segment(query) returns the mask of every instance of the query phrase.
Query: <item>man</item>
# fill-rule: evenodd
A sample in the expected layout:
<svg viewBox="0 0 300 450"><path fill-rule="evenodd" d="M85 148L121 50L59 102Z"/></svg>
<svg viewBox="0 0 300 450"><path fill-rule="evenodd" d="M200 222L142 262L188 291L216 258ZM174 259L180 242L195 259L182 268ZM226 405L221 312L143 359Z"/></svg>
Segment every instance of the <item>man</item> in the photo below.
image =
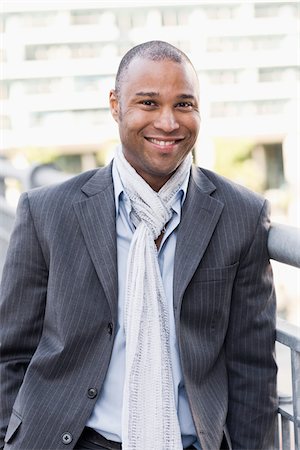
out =
<svg viewBox="0 0 300 450"><path fill-rule="evenodd" d="M111 112L119 127L121 144L111 165L79 175L60 185L34 190L21 196L3 276L1 296L2 338L1 368L2 434L5 438L5 449L102 449L175 450L183 448L209 450L223 448L264 450L273 448L276 412L276 366L273 358L275 327L275 298L266 242L269 224L267 203L260 197L211 172L191 165L191 153L196 141L200 125L198 80L191 62L181 51L165 42L151 41L135 47L125 55L118 70L115 89L110 92Z"/></svg>

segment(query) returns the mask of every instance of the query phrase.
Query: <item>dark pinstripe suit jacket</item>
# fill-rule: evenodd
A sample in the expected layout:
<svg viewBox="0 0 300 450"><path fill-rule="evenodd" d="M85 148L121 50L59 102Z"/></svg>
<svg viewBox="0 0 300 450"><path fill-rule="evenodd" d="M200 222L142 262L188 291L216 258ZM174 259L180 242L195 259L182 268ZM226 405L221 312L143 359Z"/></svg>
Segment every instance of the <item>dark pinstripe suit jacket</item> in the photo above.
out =
<svg viewBox="0 0 300 450"><path fill-rule="evenodd" d="M107 371L114 339L114 329L117 319L117 282L115 214L111 166L82 174L60 185L34 190L22 196L3 274L1 293L1 433L6 442L5 449L31 450L72 449L90 416ZM276 367L273 357L275 314L275 300L266 243L269 222L266 203L258 196L208 171L194 167L178 231L174 275L174 310L184 379L198 436L204 450L215 450L219 448L226 422L234 449L272 449L276 409Z"/></svg>

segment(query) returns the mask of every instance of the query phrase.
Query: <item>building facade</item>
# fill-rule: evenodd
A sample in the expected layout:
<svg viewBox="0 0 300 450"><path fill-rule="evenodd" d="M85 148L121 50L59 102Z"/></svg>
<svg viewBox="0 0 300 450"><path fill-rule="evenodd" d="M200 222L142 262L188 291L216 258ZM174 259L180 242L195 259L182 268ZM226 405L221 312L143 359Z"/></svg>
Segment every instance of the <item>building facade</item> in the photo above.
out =
<svg viewBox="0 0 300 450"><path fill-rule="evenodd" d="M115 74L121 57L132 46L150 39L166 40L185 51L193 61L201 82L201 106L202 126L195 154L199 164L214 168L228 176L261 191L271 199L273 213L272 220L300 225L299 198L300 184L299 115L299 40L300 18L299 1L264 1L258 0L236 1L164 1L141 2L84 0L55 1L3 0L0 14L1 93L0 98L0 158L12 159L20 153L36 154L41 160L43 155L64 155L71 169L82 170L107 162L118 138L117 127L110 115L108 107L108 92L114 85ZM288 310L282 314L292 320L298 300L296 293L297 275L273 264L277 280L279 309ZM248 153L248 158L241 165L238 161Z"/></svg>
<svg viewBox="0 0 300 450"><path fill-rule="evenodd" d="M214 166L216 141L236 139L249 140L252 144L252 156L264 170L264 189L273 189L287 182L296 184L298 155L297 146L299 130L296 118L299 113L297 98L299 91L299 3L295 1L227 1L135 2L97 1L39 2L6 0L2 8L0 29L2 86L0 99L1 113L1 131L0 154L7 157L20 149L54 150L62 154L82 154L82 170L94 164L94 154L103 155L100 164L108 157L107 151L118 138L116 125L111 119L108 107L108 91L113 87L116 70L121 57L130 47L146 40L156 39L167 40L186 52L194 63L201 82L201 101L202 127L196 157L206 166Z"/></svg>

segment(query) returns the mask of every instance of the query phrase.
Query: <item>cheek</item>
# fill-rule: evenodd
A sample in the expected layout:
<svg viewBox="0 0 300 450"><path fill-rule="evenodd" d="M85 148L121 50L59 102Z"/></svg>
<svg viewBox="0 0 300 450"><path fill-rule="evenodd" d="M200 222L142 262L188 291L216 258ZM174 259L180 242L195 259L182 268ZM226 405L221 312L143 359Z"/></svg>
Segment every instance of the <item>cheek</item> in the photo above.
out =
<svg viewBox="0 0 300 450"><path fill-rule="evenodd" d="M199 117L193 117L188 120L186 124L187 128L189 128L191 131L192 132L196 134L199 132L200 126L200 121Z"/></svg>
<svg viewBox="0 0 300 450"><path fill-rule="evenodd" d="M154 111L145 111L139 108L128 109L126 116L126 124L129 129L137 133L141 133L141 137L145 133L147 133L152 130L153 130L154 124L157 118L158 113Z"/></svg>
<svg viewBox="0 0 300 450"><path fill-rule="evenodd" d="M131 129L135 129L139 127L142 124L146 122L146 118L144 116L143 112L134 108L122 108L119 115L120 120L124 126L125 126Z"/></svg>
<svg viewBox="0 0 300 450"><path fill-rule="evenodd" d="M197 140L200 128L199 124L196 122L195 122L188 127L190 132L190 142L192 146L194 145Z"/></svg>

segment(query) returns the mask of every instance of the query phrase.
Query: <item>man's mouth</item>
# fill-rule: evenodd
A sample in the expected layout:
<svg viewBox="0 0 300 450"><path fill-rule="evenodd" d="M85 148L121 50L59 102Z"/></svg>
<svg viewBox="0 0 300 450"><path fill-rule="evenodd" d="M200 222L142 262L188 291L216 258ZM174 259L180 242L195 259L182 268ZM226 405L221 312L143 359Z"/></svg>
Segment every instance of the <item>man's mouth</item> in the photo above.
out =
<svg viewBox="0 0 300 450"><path fill-rule="evenodd" d="M164 140L153 138L146 138L148 141L156 145L163 147L171 146L176 144L177 143L183 139L169 140Z"/></svg>

